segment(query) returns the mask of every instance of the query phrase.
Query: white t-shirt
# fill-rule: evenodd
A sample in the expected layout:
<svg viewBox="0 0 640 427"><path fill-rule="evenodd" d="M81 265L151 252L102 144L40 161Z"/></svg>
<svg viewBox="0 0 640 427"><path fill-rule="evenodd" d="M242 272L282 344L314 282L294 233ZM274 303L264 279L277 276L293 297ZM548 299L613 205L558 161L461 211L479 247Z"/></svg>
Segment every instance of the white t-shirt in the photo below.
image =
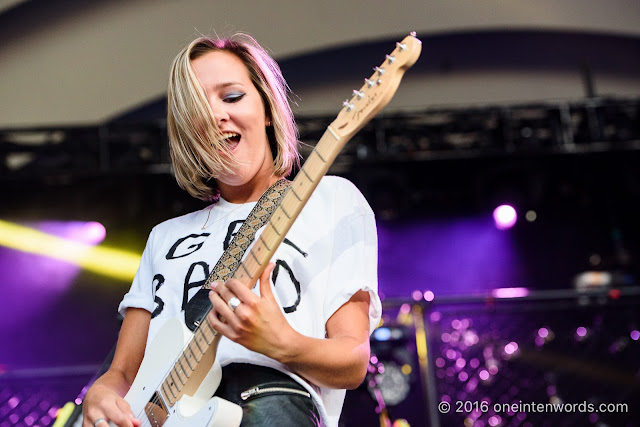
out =
<svg viewBox="0 0 640 427"><path fill-rule="evenodd" d="M359 290L367 291L370 296L369 317L371 333L378 324L381 314L381 304L378 296L377 271L377 236L374 214L359 190L347 180L331 175L322 179L272 259L277 264L271 276L272 290L288 322L301 334L323 340L326 336L326 321ZM235 234L256 203L233 204L221 198L214 206L168 220L154 227L150 235L130 291L125 295L119 307L122 314L130 307L142 308L153 313L147 343L151 341L167 319L174 317L184 318L184 308L187 302L200 288ZM291 373L286 367L273 359L247 349L223 337L219 345L216 358L222 366L235 362L256 364L271 367L287 373L307 388L315 399L324 423L329 426L337 426L346 390L320 388ZM259 285L252 290L259 295Z"/></svg>

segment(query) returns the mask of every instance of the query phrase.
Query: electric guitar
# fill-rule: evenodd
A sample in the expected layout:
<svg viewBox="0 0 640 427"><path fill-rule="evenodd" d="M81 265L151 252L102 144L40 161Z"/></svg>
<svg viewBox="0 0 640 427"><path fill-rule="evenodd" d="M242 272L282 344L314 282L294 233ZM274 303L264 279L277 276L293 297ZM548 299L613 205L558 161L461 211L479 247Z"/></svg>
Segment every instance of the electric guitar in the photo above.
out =
<svg viewBox="0 0 640 427"><path fill-rule="evenodd" d="M143 425L162 426L196 425L209 427L218 426L239 426L243 412L239 406L218 397L211 398L221 381L221 367L215 359L220 336L210 325L208 321L203 321L192 333L178 317L166 322L147 349L138 373L125 399L137 417L143 420ZM330 124L292 183L261 234L233 276L248 286L252 286L265 268L319 182L348 140L370 120L391 100L406 70L416 62L421 52L421 43L413 33L399 42L381 65L374 68L374 72L359 90L354 90L351 98L343 103L343 107L334 121Z"/></svg>

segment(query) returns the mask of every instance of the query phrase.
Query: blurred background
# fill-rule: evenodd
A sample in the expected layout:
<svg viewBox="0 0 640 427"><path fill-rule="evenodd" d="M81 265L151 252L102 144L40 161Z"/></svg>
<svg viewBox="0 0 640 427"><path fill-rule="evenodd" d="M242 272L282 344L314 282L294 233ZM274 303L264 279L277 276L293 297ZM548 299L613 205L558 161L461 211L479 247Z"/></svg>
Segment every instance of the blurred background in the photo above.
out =
<svg viewBox="0 0 640 427"><path fill-rule="evenodd" d="M302 142L312 147L350 95L408 32L416 31L424 46L419 61L408 72L390 105L350 141L329 172L351 179L366 196L376 214L379 234L379 278L385 311L383 324L372 337L373 356L367 381L348 394L340 425L485 426L591 425L626 426L639 425L640 369L638 261L640 254L640 4L636 0L440 1L205 1L97 0L90 2L4 0L0 8L0 426L49 426L67 402L81 403L86 388L105 367L121 326L115 309L130 284L148 234L155 223L205 206L179 189L172 177L167 148L165 96L169 66L176 52L198 35L249 33L273 53L292 89ZM559 411L533 411L522 403L561 405Z"/></svg>

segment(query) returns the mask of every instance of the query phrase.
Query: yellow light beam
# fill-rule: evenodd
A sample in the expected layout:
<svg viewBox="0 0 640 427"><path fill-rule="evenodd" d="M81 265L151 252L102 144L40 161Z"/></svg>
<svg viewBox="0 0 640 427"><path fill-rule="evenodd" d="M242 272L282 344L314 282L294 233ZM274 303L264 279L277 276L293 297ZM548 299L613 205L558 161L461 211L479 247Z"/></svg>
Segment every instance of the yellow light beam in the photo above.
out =
<svg viewBox="0 0 640 427"><path fill-rule="evenodd" d="M72 263L92 272L125 281L132 281L139 264L141 255L131 252L113 248L98 246L94 246L76 242L48 234L35 229L0 220L0 245L25 252L43 255Z"/></svg>

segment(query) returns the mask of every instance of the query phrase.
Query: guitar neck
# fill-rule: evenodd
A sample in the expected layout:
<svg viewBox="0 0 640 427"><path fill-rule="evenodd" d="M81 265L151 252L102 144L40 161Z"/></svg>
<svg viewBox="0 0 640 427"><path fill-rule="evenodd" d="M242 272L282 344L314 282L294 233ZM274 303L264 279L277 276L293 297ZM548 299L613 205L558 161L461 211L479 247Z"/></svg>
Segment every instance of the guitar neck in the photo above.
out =
<svg viewBox="0 0 640 427"><path fill-rule="evenodd" d="M313 192L339 153L343 145L329 126L319 141L276 208L263 231L257 238L250 251L236 271L233 277L248 286L252 286L274 255L278 247L283 240Z"/></svg>

